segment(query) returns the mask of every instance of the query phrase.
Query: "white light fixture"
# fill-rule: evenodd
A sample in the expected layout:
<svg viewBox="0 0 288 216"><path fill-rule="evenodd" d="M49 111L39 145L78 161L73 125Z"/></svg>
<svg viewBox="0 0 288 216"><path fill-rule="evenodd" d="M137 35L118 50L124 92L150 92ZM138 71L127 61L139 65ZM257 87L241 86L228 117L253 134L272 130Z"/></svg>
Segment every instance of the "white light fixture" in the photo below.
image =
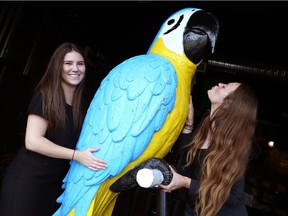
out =
<svg viewBox="0 0 288 216"><path fill-rule="evenodd" d="M268 141L268 146L269 148L273 148L274 146L274 141Z"/></svg>

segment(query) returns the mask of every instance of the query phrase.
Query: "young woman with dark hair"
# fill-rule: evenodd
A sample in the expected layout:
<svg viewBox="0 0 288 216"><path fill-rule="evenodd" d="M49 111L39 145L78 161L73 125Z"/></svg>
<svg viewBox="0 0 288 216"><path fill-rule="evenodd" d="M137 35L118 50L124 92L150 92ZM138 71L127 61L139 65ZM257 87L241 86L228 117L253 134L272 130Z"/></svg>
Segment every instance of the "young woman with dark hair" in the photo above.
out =
<svg viewBox="0 0 288 216"><path fill-rule="evenodd" d="M25 137L25 144L21 147L16 156L7 169L2 184L0 202L0 216L50 216L60 207L56 200L62 193L62 181L68 171L70 160L75 160L87 167L93 170L105 169L106 165L105 161L95 157L92 153L100 149L87 149L83 151L76 151L75 148L79 135L88 104L85 106L83 94L84 82L86 70L84 55L81 49L78 45L70 43L62 43L54 52L43 76L36 88L28 109L27 116L28 114Z"/></svg>
<svg viewBox="0 0 288 216"><path fill-rule="evenodd" d="M221 83L208 90L208 96L211 103L211 109L203 118L197 128L192 133L193 117L193 108L192 99L190 99L190 112L182 134L178 141L185 144L183 154L178 160L177 171L170 167L174 177L169 185L161 185L161 188L166 192L176 191L185 196L180 196L186 204L184 215L189 216L247 216L248 214L245 205L243 197L245 182L245 173L252 147L254 134L256 126L257 108L257 99L249 87L242 83L234 82L226 84Z"/></svg>

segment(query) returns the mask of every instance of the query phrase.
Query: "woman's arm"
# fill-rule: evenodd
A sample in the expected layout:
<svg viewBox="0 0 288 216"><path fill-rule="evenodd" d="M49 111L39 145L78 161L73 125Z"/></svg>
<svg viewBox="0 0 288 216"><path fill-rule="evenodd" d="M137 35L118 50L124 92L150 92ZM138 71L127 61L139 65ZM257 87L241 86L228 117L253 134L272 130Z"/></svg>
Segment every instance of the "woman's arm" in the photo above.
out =
<svg viewBox="0 0 288 216"><path fill-rule="evenodd" d="M194 110L192 101L192 97L190 94L190 99L188 113L186 121L181 133L180 134L175 142L175 143L173 146L172 151L177 161L183 152L183 147L189 143L191 143L190 142L192 138L191 134L194 126L193 127L194 119Z"/></svg>
<svg viewBox="0 0 288 216"><path fill-rule="evenodd" d="M188 113L186 121L182 131L183 134L190 134L192 131L194 127L194 108L191 94L190 97L188 110Z"/></svg>
<svg viewBox="0 0 288 216"><path fill-rule="evenodd" d="M33 151L46 156L56 158L71 160L75 160L79 162L85 166L93 170L98 170L107 168L106 162L96 157L91 153L100 150L93 148L87 149L83 151L76 151L73 149L63 147L52 142L45 137L46 132L48 127L47 122L44 118L34 114L29 114L28 116L26 129L25 140L25 145L28 150Z"/></svg>

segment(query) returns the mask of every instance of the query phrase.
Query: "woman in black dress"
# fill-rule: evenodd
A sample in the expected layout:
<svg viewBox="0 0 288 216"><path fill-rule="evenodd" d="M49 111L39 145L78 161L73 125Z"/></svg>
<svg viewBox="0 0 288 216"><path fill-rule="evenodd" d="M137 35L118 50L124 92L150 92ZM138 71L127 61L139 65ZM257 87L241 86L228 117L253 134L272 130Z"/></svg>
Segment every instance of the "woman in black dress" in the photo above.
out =
<svg viewBox="0 0 288 216"><path fill-rule="evenodd" d="M78 45L69 43L63 43L56 49L51 58L44 75L36 88L28 109L25 139L25 145L21 147L16 156L7 169L2 184L0 202L0 216L50 216L60 207L56 200L63 192L61 188L63 179L68 171L70 160L75 160L93 170L105 169L106 165L105 161L95 157L92 153L100 149L87 149L83 151L76 151L75 148L80 132L87 106L84 105L83 88L86 69L84 55L82 51Z"/></svg>
<svg viewBox="0 0 288 216"><path fill-rule="evenodd" d="M188 117L178 144L186 143L184 152L180 146L183 154L178 158L177 172L171 167L173 178L169 185L160 185L164 192L169 192L177 190L171 194L177 193L178 199L180 198L185 202L184 215L189 216L197 215L202 216L248 216L243 197L245 181L245 173L251 150L256 123L257 111L257 99L254 94L246 85L236 82L232 82L227 84L220 83L208 91L208 96L211 103L211 110L204 117L191 136L193 121L193 109L192 98L190 105L190 112Z"/></svg>

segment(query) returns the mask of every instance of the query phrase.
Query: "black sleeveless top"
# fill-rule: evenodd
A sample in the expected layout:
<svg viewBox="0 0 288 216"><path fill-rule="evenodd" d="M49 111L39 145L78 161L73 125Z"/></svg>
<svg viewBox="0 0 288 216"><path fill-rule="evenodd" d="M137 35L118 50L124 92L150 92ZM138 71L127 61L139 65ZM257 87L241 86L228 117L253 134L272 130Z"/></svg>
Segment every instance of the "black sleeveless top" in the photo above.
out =
<svg viewBox="0 0 288 216"><path fill-rule="evenodd" d="M19 150L17 154L7 169L3 179L1 195L0 215L45 216L51 216L60 206L56 201L63 191L62 186L62 182L68 171L70 160L53 158L45 156L29 150L23 145ZM72 107L68 105L66 107L66 126L64 130L47 131L45 137L58 145L73 149L75 148L80 132L81 131L74 128L73 121ZM42 98L40 93L34 94L27 110L27 114L34 114L43 117L42 108Z"/></svg>

